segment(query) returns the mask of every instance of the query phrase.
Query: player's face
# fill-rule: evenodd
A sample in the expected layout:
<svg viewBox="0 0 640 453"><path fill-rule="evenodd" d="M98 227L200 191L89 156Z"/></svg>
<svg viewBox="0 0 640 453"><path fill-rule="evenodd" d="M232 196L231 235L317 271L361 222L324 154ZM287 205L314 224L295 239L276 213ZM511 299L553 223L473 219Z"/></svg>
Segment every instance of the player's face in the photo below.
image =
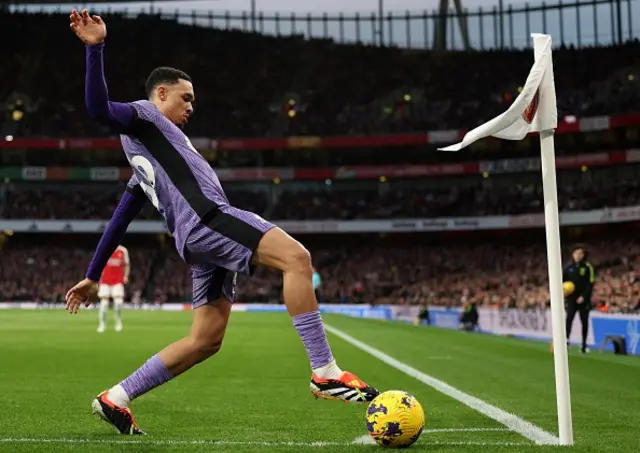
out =
<svg viewBox="0 0 640 453"><path fill-rule="evenodd" d="M195 97L192 83L181 78L177 84L162 85L157 88L158 98L160 102L159 108L162 112L170 121L179 126L183 126L188 123L189 119L194 109L193 105Z"/></svg>
<svg viewBox="0 0 640 453"><path fill-rule="evenodd" d="M582 261L582 260L584 257L584 251L581 249L577 249L573 252L572 256L575 263L576 262Z"/></svg>

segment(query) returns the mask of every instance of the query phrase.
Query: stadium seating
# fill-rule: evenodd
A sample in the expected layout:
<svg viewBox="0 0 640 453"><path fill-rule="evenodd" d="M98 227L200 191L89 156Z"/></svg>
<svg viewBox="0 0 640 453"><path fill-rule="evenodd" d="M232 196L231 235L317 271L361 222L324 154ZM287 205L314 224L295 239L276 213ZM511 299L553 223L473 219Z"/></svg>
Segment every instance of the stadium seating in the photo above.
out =
<svg viewBox="0 0 640 453"><path fill-rule="evenodd" d="M149 16L131 19L114 15L105 17L109 30L106 58L106 69L112 100L125 101L143 97L145 76L156 66L170 65L182 68L192 75L196 87L197 109L188 131L193 136L226 137L276 136L304 134L321 135L348 133L399 132L468 127L502 112L517 92L531 64L531 51L462 52L442 54L358 45L338 45L329 40L306 41L300 37L279 37L190 26ZM84 58L82 47L68 30L66 15L33 14L26 19L17 14L0 14L0 40L14 44L0 48L0 93L6 93L5 102L13 106L17 100L23 101L24 118L18 122L6 120L0 132L17 136L88 136L109 135L109 131L91 122L86 116L83 102ZM607 48L560 49L553 55L561 115L592 115L626 112L638 105L640 77L630 80L628 76L637 73L640 43L635 41L622 46ZM24 33L39 42L38 46L12 38ZM296 116L288 117L288 99L295 101ZM410 92L411 102L404 100Z"/></svg>
<svg viewBox="0 0 640 453"><path fill-rule="evenodd" d="M415 132L471 127L503 111L517 94L531 63L531 51L460 52L440 54L358 45L338 45L328 40L306 41L300 37L279 37L190 26L145 15L132 19L114 15L104 17L109 27L106 68L111 99L125 101L142 97L145 75L159 64L184 68L195 80L197 113L189 125L189 135L215 138ZM547 304L545 249L538 231L534 243L528 236L505 244L500 237L465 239L461 245L455 237L433 246L413 236L388 244L381 238L304 238L325 281L319 291L324 301L459 304L462 291L469 290L482 305L531 306ZM299 186L240 183L224 184L231 203L273 219L294 220L521 214L541 211L540 183L520 175L484 180L476 173L473 183L442 179L436 184L408 180L383 184L373 181L335 184L331 190L322 183ZM84 59L82 46L68 31L66 15L1 14L0 39L13 45L0 47L0 91L6 112L18 109L24 116L6 115L0 124L0 134L21 137L101 137L112 133L86 116L83 99ZM575 116L626 113L640 106L640 42L634 41L618 47L556 49L554 57L560 114ZM80 278L89 261L97 238L39 238L17 235L5 241L0 262L0 300L60 301L68 288ZM0 191L0 217L12 219L108 219L124 187L121 183L7 183ZM128 243L132 261L132 274L128 292L142 291L148 301L189 302L191 285L189 271L165 238L133 236ZM636 279L640 246L634 238L609 232L593 245L592 261L601 269L595 297L616 312L637 309L640 287ZM636 167L622 175L613 170L560 172L560 209L570 211L639 204ZM237 297L244 301L280 302L281 276L261 268L253 279L241 279ZM55 150L37 158L47 160L33 165L98 166L88 156L59 158ZM7 158L11 165L32 165L31 159L16 153ZM272 163L292 166L289 155L280 160L276 149ZM150 206L141 213L140 219L159 219ZM620 138L611 133L606 149L616 146ZM18 34L31 36L39 45L15 38ZM572 151L584 145L575 140ZM588 152L598 145L585 143ZM393 151L383 149L392 161Z"/></svg>
<svg viewBox="0 0 640 453"><path fill-rule="evenodd" d="M469 178L465 181L440 179L436 188L420 180L412 181L403 180L399 188L392 181L386 189L376 181L341 185L339 189L331 190L323 183L308 185L306 190L295 190L286 184L279 186L282 193L275 198L267 185L258 186L264 190L252 190L225 183L225 189L232 204L275 220L306 220L384 218L412 218L457 216L510 215L541 212L542 188L538 176L529 174L525 177L531 183L524 183L523 175L511 175L489 181ZM124 185L95 183L57 186L46 184L15 185L7 194L4 211L0 199L0 217L15 219L109 219L124 189ZM640 204L639 178L629 177L640 170L630 166L626 177L622 177L613 169L596 170L597 179L578 171L561 173L560 179L559 204L562 211L574 211ZM160 219L159 213L148 204L138 219Z"/></svg>
<svg viewBox="0 0 640 453"><path fill-rule="evenodd" d="M315 264L325 281L319 291L323 301L338 303L428 303L432 305L451 306L459 304L463 291L467 290L478 299L480 305L523 307L545 306L548 302L546 252L541 231L536 234L511 238L474 239L473 233L443 244L426 243L424 237L412 235L384 240L369 236L346 239L319 237L301 237L311 250ZM31 245L28 238L10 240L3 250L0 262L0 300L62 301L67 289L80 278L92 255L89 241L82 246ZM605 237L590 245L590 259L599 270L594 301L611 312L626 312L640 309L640 243L631 232ZM139 236L128 245L131 257L131 283L127 289L129 295L137 290L144 291L145 299L152 302L189 302L191 289L190 269L177 255L170 240L163 248L140 245ZM239 278L238 299L247 302L281 302L281 275L262 268L251 278Z"/></svg>
<svg viewBox="0 0 640 453"><path fill-rule="evenodd" d="M109 219L114 210L118 201L125 189L125 185L117 184L104 184L96 183L91 185L73 184L58 186L47 184L39 185L36 189L33 185L8 192L4 210L0 200L0 217L15 219L31 218L36 219L70 219L74 218L89 219ZM266 208L267 201L264 194L239 190L229 190L227 194L232 203L258 213L263 213ZM137 218L141 220L154 219L162 219L152 205L148 204Z"/></svg>
<svg viewBox="0 0 640 453"><path fill-rule="evenodd" d="M27 237L25 242L14 242L1 250L2 258L0 262L0 301L37 301L49 303L63 302L67 290L82 278L92 256L91 250L87 245L83 247L70 245L64 246L57 246L53 243L34 245ZM148 277L153 255L147 248L130 248L131 271L130 282L128 286L128 291L143 290Z"/></svg>

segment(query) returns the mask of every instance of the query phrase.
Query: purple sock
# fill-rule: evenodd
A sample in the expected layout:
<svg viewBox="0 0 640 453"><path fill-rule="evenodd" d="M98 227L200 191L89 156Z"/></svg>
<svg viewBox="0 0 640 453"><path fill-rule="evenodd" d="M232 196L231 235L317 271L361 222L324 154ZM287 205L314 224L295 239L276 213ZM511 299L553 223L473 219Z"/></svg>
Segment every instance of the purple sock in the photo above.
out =
<svg viewBox="0 0 640 453"><path fill-rule="evenodd" d="M131 400L132 400L165 383L173 377L158 355L155 355L132 374L120 383Z"/></svg>
<svg viewBox="0 0 640 453"><path fill-rule="evenodd" d="M292 317L293 323L306 349L311 365L312 369L320 368L333 360L333 356L329 346L319 310L314 312L305 313Z"/></svg>

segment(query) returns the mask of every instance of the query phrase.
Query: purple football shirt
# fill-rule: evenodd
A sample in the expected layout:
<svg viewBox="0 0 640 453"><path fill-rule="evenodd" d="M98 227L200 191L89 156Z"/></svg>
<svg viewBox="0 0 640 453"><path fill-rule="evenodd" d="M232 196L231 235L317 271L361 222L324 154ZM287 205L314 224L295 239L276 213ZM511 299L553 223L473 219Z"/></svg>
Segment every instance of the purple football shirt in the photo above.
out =
<svg viewBox="0 0 640 453"><path fill-rule="evenodd" d="M104 122L120 135L123 148L134 173L128 184L127 192L122 198L102 236L86 275L96 282L108 258L122 240L129 224L141 209L146 198L158 209L175 239L177 250L181 257L192 266L194 280L193 301L195 308L223 296L232 301L235 295L235 274L239 272L250 274L252 269L251 259L263 235L274 226L256 214L231 207L216 174L204 157L198 153L182 130L167 119L152 102L146 100L124 103L110 101L104 73L103 53L104 44L86 47L87 66L85 92L87 110L91 117Z"/></svg>
<svg viewBox="0 0 640 453"><path fill-rule="evenodd" d="M137 118L129 134L120 135L124 152L134 172L134 176L128 185L139 184L150 201L163 217L169 230L175 238L177 248L181 255L188 235L212 209L228 207L229 203L215 172L203 156L197 152L184 132L164 116L152 102L141 100L129 104L135 109Z"/></svg>

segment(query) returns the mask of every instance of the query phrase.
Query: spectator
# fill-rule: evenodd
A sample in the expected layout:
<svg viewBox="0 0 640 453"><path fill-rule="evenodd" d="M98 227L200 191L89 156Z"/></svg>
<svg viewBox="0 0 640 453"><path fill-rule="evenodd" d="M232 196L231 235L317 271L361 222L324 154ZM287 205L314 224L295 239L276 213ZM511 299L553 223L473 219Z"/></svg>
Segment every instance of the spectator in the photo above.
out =
<svg viewBox="0 0 640 453"><path fill-rule="evenodd" d="M527 184L522 182L529 174L514 174L497 177L489 184L465 182L462 186L456 181L438 180L439 185L429 185L429 181L416 180L410 189L405 188L407 181L397 187L390 182L386 190L377 190L376 183L370 183L368 189L355 190L347 183L339 190L327 191L324 184L315 186L316 190L294 191L286 184L281 184L279 197L273 197L268 186L261 186L255 190L243 189L234 184L225 184L225 189L232 204L275 220L337 220L446 217L526 214L542 212L542 188L540 182ZM2 217L14 219L28 218L43 219L109 219L124 189L119 185L95 183L66 185L54 188L46 184L17 186L7 194ZM574 172L560 172L558 200L561 211L578 211L640 204L639 176L633 166L623 173L613 166L593 171L594 175L584 179ZM161 219L155 210L149 203L143 210L139 219Z"/></svg>
<svg viewBox="0 0 640 453"><path fill-rule="evenodd" d="M527 234L511 240L476 238L477 233L470 233L467 239L428 245L420 235L401 235L389 243L373 237L355 239L334 237L330 244L325 237L304 239L323 274L323 283L318 290L327 303L397 303L400 299L406 304L452 307L471 300L478 307L547 307L549 302L546 255L542 237L536 240ZM66 246L52 236L48 244L31 244L32 239L15 236L3 248L0 263L0 297L4 300L42 301L49 302L55 297L61 298L84 271L92 255L92 247L72 244L92 241L80 241L74 236ZM594 306L607 307L608 312L629 312L638 310L640 295L640 244L634 235L612 231L590 246L590 260L598 270L599 276L594 288L593 300ZM169 246L153 246L148 237L141 237L127 245L131 253L132 271L127 300L138 291L150 302L186 302L190 300L191 287L188 267ZM252 278L239 278L238 300L244 302L281 302L281 276L261 267ZM523 266L529 270L525 273L521 272ZM154 293L145 292L150 288L154 289Z"/></svg>
<svg viewBox="0 0 640 453"><path fill-rule="evenodd" d="M531 51L495 50L491 52L425 52L353 44L339 45L330 40L306 40L300 36L278 37L238 31L192 26L150 15L129 18L117 15L103 15L109 26L107 72L113 100L135 99L143 96L144 76L155 67L167 64L187 70L198 86L198 110L207 113L192 117L189 127L191 136L226 137L255 137L299 135L369 134L384 132L403 132L470 127L499 114L517 93L532 63ZM10 115L1 125L3 135L26 136L99 136L111 134L106 128L92 123L85 113L83 100L84 60L81 50L66 28L64 15L11 13L0 15L0 39L12 45L0 47L0 92L8 94L2 101L11 112L20 104L20 121L15 121ZM640 43L633 41L620 46L577 49L557 49L553 54L560 115L590 116L625 112L638 107L638 81L627 79L637 68ZM30 41L12 39L19 35L32 36ZM288 115L292 100L295 114ZM500 77L496 77L496 68L500 68Z"/></svg>

